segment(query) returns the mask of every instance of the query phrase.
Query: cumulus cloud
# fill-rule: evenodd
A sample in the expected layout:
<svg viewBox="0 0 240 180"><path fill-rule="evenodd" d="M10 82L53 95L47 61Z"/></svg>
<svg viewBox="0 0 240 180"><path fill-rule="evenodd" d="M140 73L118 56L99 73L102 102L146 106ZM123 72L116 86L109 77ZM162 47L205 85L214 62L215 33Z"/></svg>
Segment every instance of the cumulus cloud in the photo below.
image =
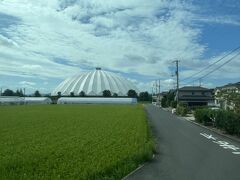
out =
<svg viewBox="0 0 240 180"><path fill-rule="evenodd" d="M181 58L185 67L189 68L195 65L201 64L201 60L206 49L205 45L200 43L201 31L195 24L196 19L201 19L194 14L197 8L189 1L185 1L175 0L171 1L163 0L154 0L150 1L144 0L121 0L117 1L109 0L108 1L102 0L38 0L34 1L30 0L14 0L12 1L2 1L0 5L0 16L10 17L8 24L3 24L0 30L0 45L3 46L0 50L0 74L28 77L57 78L63 78L78 72L84 70L84 67L92 68L96 66L100 66L105 69L126 73L136 73L140 75L147 76L164 78L170 74L171 61L177 58ZM139 82L139 86L144 87L143 82Z"/></svg>
<svg viewBox="0 0 240 180"><path fill-rule="evenodd" d="M23 81L22 81L18 83L21 85L28 86L35 86L37 84L33 82Z"/></svg>
<svg viewBox="0 0 240 180"><path fill-rule="evenodd" d="M37 1L33 3L30 1L25 0L25 4L19 1L9 2L4 1L0 7L0 11L8 13L21 19L22 23L7 30L8 35L14 40L20 44L22 49L27 52L31 52L33 57L38 53L51 60L52 57L61 57L80 65L85 64L91 66L98 64L104 68L126 72L135 72L147 75L156 75L159 71L166 72L168 67L156 68L165 64L168 60L180 56L186 59L193 59L202 55L204 47L197 43L199 30L188 26L191 22L191 12L186 10L187 5L182 4L177 1L170 2L166 1L146 1L142 0L138 1L96 1L71 1L75 3L68 1L51 1L51 3L45 3L45 1ZM151 67L151 72L145 69ZM43 60L39 60L41 64Z"/></svg>
<svg viewBox="0 0 240 180"><path fill-rule="evenodd" d="M14 47L12 48L17 47L18 47L18 44L14 41L8 38L3 36L0 34L0 46L10 47Z"/></svg>

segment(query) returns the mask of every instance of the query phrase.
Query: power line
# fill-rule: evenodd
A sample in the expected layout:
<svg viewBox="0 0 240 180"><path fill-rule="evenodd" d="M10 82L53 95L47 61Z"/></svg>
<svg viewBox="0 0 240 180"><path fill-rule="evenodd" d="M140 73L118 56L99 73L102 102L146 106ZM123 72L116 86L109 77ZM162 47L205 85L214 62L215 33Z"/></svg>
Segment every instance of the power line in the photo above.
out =
<svg viewBox="0 0 240 180"><path fill-rule="evenodd" d="M240 52L239 52L234 56L232 57L228 60L216 68L204 75L194 80L189 83L190 84L198 80L201 80L206 77L210 74L214 72L222 67L234 59L239 55L240 55Z"/></svg>
<svg viewBox="0 0 240 180"><path fill-rule="evenodd" d="M186 79L180 80L182 81L180 82L185 81L193 77L194 77L199 74L208 69L217 63L221 61L226 58L226 57L230 55L236 51L240 49L240 46L236 48L231 51L219 59L215 62L204 68L198 72L194 74L189 77L185 78Z"/></svg>

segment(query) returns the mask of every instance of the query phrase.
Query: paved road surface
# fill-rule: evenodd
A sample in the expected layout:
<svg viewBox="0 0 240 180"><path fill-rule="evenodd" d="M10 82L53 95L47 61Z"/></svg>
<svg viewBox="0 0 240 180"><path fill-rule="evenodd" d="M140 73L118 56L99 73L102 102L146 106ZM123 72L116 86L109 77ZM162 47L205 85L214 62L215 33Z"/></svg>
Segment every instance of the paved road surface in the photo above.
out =
<svg viewBox="0 0 240 180"><path fill-rule="evenodd" d="M151 126L158 145L156 158L132 175L127 179L140 180L144 179L149 180L153 180L157 179L162 180L240 180L240 154L237 154L240 150L236 150L238 146L240 149L240 144L218 135L212 132L177 117L168 112L161 110L154 106L150 105L146 108L149 114Z"/></svg>

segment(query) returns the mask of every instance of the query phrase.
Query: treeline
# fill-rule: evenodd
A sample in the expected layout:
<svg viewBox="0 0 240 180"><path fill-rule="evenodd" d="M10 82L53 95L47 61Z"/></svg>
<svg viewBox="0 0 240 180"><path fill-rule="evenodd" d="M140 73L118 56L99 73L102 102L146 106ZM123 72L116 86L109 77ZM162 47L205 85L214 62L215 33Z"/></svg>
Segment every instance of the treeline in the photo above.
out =
<svg viewBox="0 0 240 180"><path fill-rule="evenodd" d="M138 94L135 90L131 89L130 89L127 94L127 96L133 98L137 98L139 102L140 101L152 101L152 95L147 92L148 91L142 92L141 92ZM120 96L116 93L111 93L111 91L109 90L105 90L102 92L102 96L105 97L127 97L125 96ZM83 91L82 91L78 94L74 94L74 92L72 92L70 93L70 97L88 97L88 95ZM66 95L62 95L61 92L56 93L59 94L56 96L61 97ZM89 97L93 97L95 96L91 96ZM100 97L98 96L97 96L95 97Z"/></svg>
<svg viewBox="0 0 240 180"><path fill-rule="evenodd" d="M14 91L10 89L8 89L4 90L1 94L1 96L13 96L24 97L25 95L23 90L21 89L17 89L19 90ZM36 90L33 94L34 97L41 97L42 96L38 90Z"/></svg>
<svg viewBox="0 0 240 180"><path fill-rule="evenodd" d="M177 106L177 102L175 100L175 93L171 91L170 91L164 95L161 101L161 106L165 108L168 107L176 108Z"/></svg>
<svg viewBox="0 0 240 180"><path fill-rule="evenodd" d="M134 90L130 89L127 94L127 96L133 98L137 98L139 102L140 101L152 101L152 95L147 92L148 91L138 93ZM24 97L24 91L21 89L14 91L10 89L7 89L0 95L5 96L15 96ZM120 96L116 93L111 93L111 91L109 90L105 90L102 92L102 96L105 97L126 97L124 96ZM68 95L71 97L88 97L84 91L82 91L78 94L77 95L72 92ZM38 97L42 97L43 95L37 90L30 96ZM58 92L57 98L58 97L65 97L63 96L62 96L61 92ZM94 96L89 96L92 97ZM95 96L98 97L100 96Z"/></svg>

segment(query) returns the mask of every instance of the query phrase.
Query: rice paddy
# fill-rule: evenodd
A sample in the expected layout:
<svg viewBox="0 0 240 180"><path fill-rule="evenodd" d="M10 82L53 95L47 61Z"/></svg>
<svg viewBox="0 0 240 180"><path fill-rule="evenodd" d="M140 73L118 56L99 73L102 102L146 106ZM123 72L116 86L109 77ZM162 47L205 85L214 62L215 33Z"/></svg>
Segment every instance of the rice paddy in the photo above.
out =
<svg viewBox="0 0 240 180"><path fill-rule="evenodd" d="M31 106L0 106L0 179L120 179L126 175L152 156L153 148L153 142L150 135L146 115L144 109L141 105L35 105Z"/></svg>

